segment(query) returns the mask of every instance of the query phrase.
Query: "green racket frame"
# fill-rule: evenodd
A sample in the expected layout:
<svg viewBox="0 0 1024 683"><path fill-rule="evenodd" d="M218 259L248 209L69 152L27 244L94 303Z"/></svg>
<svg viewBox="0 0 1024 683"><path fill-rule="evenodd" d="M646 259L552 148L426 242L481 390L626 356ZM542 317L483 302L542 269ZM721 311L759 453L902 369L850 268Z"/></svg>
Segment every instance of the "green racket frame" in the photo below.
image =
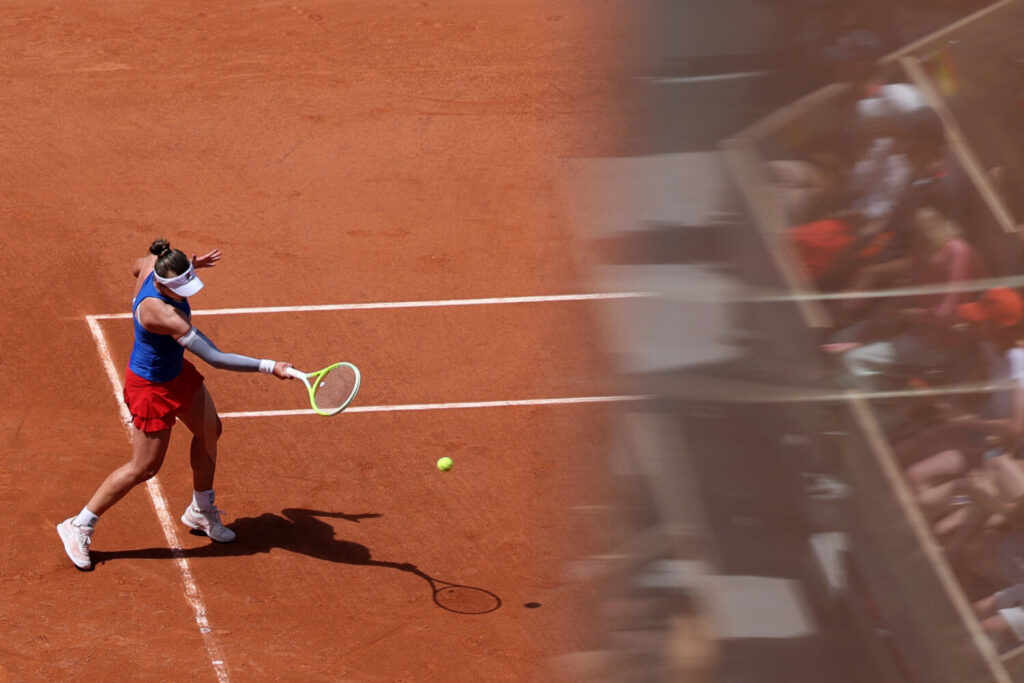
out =
<svg viewBox="0 0 1024 683"><path fill-rule="evenodd" d="M305 373L292 367L287 368L287 373L294 378L299 379L305 384L313 411L317 414L323 416L332 416L344 410L349 406L359 391L361 380L361 374L358 368L354 364L347 362L339 362L312 373ZM331 371L342 366L348 367L353 371L355 378L354 385L350 395L344 403L338 407L331 410L324 410L317 405L315 400L316 390L325 375Z"/></svg>

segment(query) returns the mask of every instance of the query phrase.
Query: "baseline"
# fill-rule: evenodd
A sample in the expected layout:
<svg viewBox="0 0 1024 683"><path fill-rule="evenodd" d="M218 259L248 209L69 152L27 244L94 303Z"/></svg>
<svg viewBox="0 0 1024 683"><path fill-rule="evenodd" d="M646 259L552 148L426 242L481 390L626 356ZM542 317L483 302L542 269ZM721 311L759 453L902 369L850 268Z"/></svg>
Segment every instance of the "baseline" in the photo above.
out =
<svg viewBox="0 0 1024 683"><path fill-rule="evenodd" d="M652 292L613 292L605 293L551 295L420 301L375 302L344 304L310 305L193 310L192 315L231 315L337 311L412 308L487 305L529 303L537 303L645 298L657 296ZM86 317L91 320L131 319L133 314L129 313L97 314Z"/></svg>

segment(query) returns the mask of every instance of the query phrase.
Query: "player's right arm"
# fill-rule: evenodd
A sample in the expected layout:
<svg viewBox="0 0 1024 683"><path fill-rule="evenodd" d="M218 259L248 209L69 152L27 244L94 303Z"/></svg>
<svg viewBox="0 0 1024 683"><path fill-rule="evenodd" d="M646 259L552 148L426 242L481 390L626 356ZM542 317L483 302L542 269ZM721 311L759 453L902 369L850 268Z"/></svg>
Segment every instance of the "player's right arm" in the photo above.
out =
<svg viewBox="0 0 1024 683"><path fill-rule="evenodd" d="M134 277L138 278L147 275L153 269L157 256L148 253L146 256L141 257L134 262L132 271Z"/></svg>
<svg viewBox="0 0 1024 683"><path fill-rule="evenodd" d="M139 323L147 330L156 334L168 335L177 340L187 334L192 327L189 319L182 311L154 297L149 297L139 303L136 314Z"/></svg>

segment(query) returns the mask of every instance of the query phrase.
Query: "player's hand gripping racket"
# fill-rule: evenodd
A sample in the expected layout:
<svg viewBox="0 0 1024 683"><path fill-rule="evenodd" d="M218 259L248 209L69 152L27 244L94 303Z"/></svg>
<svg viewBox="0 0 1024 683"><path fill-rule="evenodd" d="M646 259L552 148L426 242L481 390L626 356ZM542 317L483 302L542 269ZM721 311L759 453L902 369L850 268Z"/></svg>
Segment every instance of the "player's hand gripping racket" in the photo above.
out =
<svg viewBox="0 0 1024 683"><path fill-rule="evenodd" d="M359 369L351 363L339 362L313 373L304 373L292 367L287 368L288 374L304 383L308 391L311 405L316 414L324 416L334 415L342 411L350 405L360 388L361 376Z"/></svg>

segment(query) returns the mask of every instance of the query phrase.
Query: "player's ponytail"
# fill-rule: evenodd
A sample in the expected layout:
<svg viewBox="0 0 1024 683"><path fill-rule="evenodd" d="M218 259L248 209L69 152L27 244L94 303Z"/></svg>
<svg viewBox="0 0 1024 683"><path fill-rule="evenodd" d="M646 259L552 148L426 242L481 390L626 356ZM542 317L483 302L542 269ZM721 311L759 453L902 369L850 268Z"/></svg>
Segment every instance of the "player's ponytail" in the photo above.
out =
<svg viewBox="0 0 1024 683"><path fill-rule="evenodd" d="M150 253L158 257L153 267L157 275L167 278L182 274L188 270L190 262L182 251L175 249L171 249L169 241L164 238L157 238L151 245L149 249Z"/></svg>
<svg viewBox="0 0 1024 683"><path fill-rule="evenodd" d="M169 241L164 238L155 239L149 248L150 253L159 257L166 251L170 249Z"/></svg>

